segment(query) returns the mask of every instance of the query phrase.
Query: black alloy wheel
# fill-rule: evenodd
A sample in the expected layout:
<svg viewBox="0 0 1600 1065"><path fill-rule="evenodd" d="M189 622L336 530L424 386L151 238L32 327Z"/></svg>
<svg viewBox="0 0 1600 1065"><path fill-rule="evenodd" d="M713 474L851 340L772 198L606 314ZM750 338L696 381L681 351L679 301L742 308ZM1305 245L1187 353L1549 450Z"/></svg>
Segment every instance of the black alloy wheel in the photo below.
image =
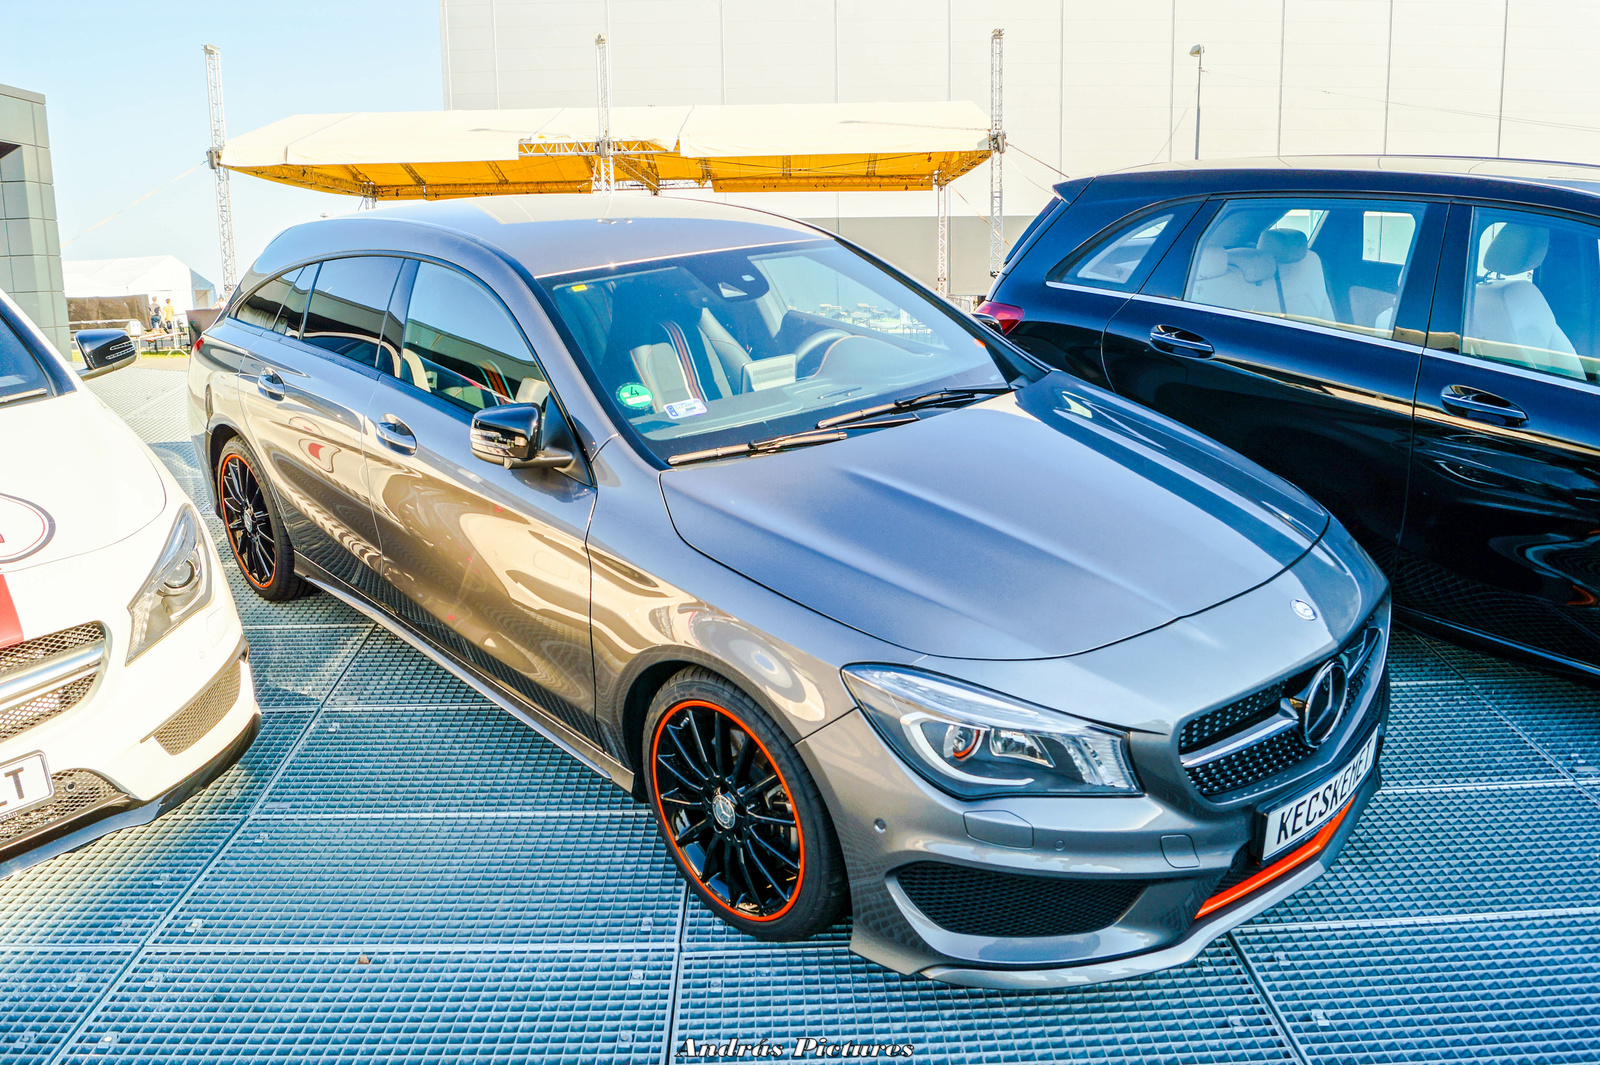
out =
<svg viewBox="0 0 1600 1065"><path fill-rule="evenodd" d="M217 494L227 538L235 560L247 581L260 596L269 600L287 600L304 594L310 587L294 572L292 549L273 500L257 475L254 457L240 440L234 439L225 445L217 465Z"/></svg>
<svg viewBox="0 0 1600 1065"><path fill-rule="evenodd" d="M746 695L706 670L686 670L667 685L655 700L648 735L648 785L659 826L679 866L706 904L729 924L752 935L772 939L805 938L833 923L843 899L843 867L836 839L816 789L787 741Z"/></svg>

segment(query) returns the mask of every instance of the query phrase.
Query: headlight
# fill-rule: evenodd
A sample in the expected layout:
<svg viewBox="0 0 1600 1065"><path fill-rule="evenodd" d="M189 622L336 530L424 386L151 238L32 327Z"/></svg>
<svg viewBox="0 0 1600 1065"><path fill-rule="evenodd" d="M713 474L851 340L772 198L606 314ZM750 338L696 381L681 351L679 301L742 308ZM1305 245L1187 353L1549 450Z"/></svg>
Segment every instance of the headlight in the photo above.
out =
<svg viewBox="0 0 1600 1065"><path fill-rule="evenodd" d="M924 777L942 789L965 799L1009 795L1131 795L1141 791L1129 759L1127 735L1059 712L1012 700L996 693L926 673L890 666L850 666L841 671L846 685L882 737Z"/></svg>
<svg viewBox="0 0 1600 1065"><path fill-rule="evenodd" d="M204 607L211 599L211 578L201 537L201 522L193 506L184 505L153 570L129 605L132 622L132 633L128 661L132 661L184 620Z"/></svg>

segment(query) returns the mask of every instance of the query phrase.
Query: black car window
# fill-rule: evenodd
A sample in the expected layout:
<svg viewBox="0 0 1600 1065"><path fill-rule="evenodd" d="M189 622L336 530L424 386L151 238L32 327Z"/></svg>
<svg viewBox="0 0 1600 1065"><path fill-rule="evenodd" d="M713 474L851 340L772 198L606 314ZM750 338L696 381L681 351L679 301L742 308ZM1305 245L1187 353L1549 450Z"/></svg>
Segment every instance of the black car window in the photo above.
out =
<svg viewBox="0 0 1600 1065"><path fill-rule="evenodd" d="M39 362L6 320L0 316L0 403L29 396L51 394L50 382Z"/></svg>
<svg viewBox="0 0 1600 1065"><path fill-rule="evenodd" d="M309 302L302 338L306 342L367 366L377 367L385 314L403 260L391 257L364 256L329 260L321 264Z"/></svg>
<svg viewBox="0 0 1600 1065"><path fill-rule="evenodd" d="M1478 208L1473 213L1471 269L1468 274L1462 337L1462 353L1577 380L1600 382L1600 331L1594 294L1600 283L1600 227L1524 211Z"/></svg>
<svg viewBox="0 0 1600 1065"><path fill-rule="evenodd" d="M396 365L381 367L408 384L471 411L510 402L542 402L550 391L525 339L502 302L481 283L453 269L425 262L418 265Z"/></svg>
<svg viewBox="0 0 1600 1065"><path fill-rule="evenodd" d="M286 274L274 277L264 282L237 304L231 317L246 324L266 329L272 329L282 311L285 300L292 290L293 278L301 271L297 269Z"/></svg>
<svg viewBox="0 0 1600 1065"><path fill-rule="evenodd" d="M1152 252L1159 247L1164 249L1182 226L1174 224L1175 213L1171 211L1154 215L1147 215L1124 227L1087 250L1076 253L1052 270L1047 280L1118 291L1136 291L1142 284L1161 256Z"/></svg>
<svg viewBox="0 0 1600 1065"><path fill-rule="evenodd" d="M1266 315L1388 339L1393 336L1395 315L1425 207L1419 203L1325 198L1249 198L1226 202L1204 232L1191 262L1184 298L1195 303Z"/></svg>
<svg viewBox="0 0 1600 1065"><path fill-rule="evenodd" d="M311 264L283 276L289 283L289 289L284 295L282 307L272 327L275 332L292 337L299 337L313 282L317 274L317 264Z"/></svg>

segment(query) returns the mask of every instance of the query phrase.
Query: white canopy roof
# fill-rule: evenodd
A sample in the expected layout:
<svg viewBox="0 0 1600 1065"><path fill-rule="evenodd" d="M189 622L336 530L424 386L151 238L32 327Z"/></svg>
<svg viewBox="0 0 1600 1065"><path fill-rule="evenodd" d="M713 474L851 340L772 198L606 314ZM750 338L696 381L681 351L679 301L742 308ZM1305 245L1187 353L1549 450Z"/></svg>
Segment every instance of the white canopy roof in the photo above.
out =
<svg viewBox="0 0 1600 1065"><path fill-rule="evenodd" d="M925 188L948 183L989 156L990 134L987 115L969 101L925 103L634 107L612 108L611 135L620 178L655 187L663 183L689 183L728 192L758 189ZM583 191L590 187L594 147L599 138L599 115L594 107L296 115L230 140L221 154L222 166L295 185L388 198L435 197L535 191Z"/></svg>

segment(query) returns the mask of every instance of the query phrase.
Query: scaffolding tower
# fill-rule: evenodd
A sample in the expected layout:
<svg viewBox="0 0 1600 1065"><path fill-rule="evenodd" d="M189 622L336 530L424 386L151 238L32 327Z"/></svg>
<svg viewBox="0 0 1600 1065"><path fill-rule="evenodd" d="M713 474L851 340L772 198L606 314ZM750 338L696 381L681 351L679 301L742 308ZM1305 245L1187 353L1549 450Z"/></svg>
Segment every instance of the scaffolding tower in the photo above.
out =
<svg viewBox="0 0 1600 1065"><path fill-rule="evenodd" d="M991 277L997 277L1003 265L1005 253L1003 213L1003 170L1002 159L1005 146L1005 136L1003 122L1003 46L1004 30L996 27L991 34L991 85L990 176L991 181L989 261Z"/></svg>
<svg viewBox="0 0 1600 1065"><path fill-rule="evenodd" d="M219 164L226 141L226 134L220 66L220 49L214 45L206 44L204 48L209 108L211 143L207 153L207 160L214 173L222 274L222 294L225 298L237 285L237 275L229 177L229 171Z"/></svg>
<svg viewBox="0 0 1600 1065"><path fill-rule="evenodd" d="M611 128L611 91L608 56L608 44L606 36L602 34L595 38L597 61L598 133L595 149L593 192L607 195L615 190L615 171L612 153Z"/></svg>

